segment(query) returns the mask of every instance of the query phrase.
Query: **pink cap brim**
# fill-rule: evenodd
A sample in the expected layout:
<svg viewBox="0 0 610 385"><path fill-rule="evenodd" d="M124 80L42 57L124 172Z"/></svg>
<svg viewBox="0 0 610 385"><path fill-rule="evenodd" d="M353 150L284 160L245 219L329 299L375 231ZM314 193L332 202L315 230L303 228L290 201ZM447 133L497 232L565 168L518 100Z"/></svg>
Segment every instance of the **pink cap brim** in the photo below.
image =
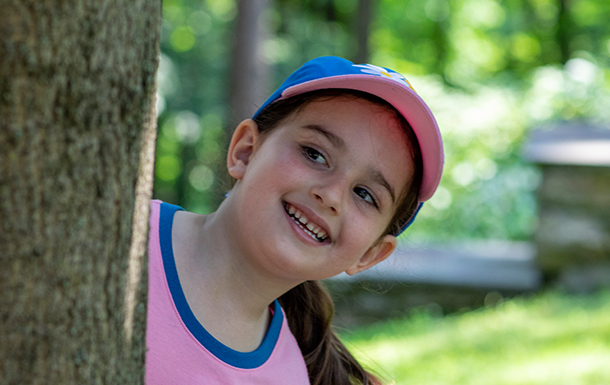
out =
<svg viewBox="0 0 610 385"><path fill-rule="evenodd" d="M440 182L444 160L443 146L439 129L435 119L427 105L411 88L392 79L380 76L362 75L351 74L328 77L309 81L287 88L282 94L283 99L311 91L330 88L351 89L366 92L377 96L388 102L402 114L411 126L418 140L421 151L423 166L423 175L422 184L419 195L419 201L424 202L431 198Z"/></svg>

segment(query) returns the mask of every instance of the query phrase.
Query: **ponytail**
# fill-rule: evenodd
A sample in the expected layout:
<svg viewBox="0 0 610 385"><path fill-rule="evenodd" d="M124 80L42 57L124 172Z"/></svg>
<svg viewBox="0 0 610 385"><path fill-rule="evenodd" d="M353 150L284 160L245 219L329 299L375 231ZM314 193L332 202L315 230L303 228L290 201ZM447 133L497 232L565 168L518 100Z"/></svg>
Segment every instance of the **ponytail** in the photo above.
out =
<svg viewBox="0 0 610 385"><path fill-rule="evenodd" d="M333 330L331 324L334 312L334 305L330 296L318 281L305 281L278 298L286 314L288 324L299 346L304 357L310 379L311 385L381 385L380 381L374 376L364 370L339 339Z"/></svg>

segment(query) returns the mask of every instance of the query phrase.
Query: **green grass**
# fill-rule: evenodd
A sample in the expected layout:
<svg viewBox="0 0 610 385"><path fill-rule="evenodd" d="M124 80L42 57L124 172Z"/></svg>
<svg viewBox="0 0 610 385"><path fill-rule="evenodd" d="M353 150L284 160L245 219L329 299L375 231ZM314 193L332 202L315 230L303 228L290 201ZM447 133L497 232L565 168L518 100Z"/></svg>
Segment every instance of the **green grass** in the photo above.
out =
<svg viewBox="0 0 610 385"><path fill-rule="evenodd" d="M440 318L429 315L425 310L415 312L407 319L389 321L342 334L343 340L364 366L386 379L390 383L420 385L444 384L494 385L610 385L610 291L589 296L572 296L564 294L550 293L505 301L498 306Z"/></svg>

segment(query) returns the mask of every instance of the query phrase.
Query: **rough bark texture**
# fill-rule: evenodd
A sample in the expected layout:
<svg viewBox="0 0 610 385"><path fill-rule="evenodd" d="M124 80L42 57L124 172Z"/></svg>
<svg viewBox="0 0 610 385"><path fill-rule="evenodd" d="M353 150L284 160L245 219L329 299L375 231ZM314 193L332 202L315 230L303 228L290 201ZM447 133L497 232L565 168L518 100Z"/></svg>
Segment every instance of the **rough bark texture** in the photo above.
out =
<svg viewBox="0 0 610 385"><path fill-rule="evenodd" d="M149 199L151 194L155 131L154 100L154 82L157 65L161 11L161 0L0 0L0 294L0 384L142 384L145 352L146 278L145 249Z"/></svg>

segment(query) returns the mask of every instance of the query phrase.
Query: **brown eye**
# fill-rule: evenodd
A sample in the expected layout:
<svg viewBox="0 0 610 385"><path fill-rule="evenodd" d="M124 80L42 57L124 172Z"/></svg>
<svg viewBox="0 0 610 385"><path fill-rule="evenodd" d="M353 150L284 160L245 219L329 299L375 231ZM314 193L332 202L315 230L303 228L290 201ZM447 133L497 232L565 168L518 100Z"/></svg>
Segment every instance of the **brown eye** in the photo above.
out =
<svg viewBox="0 0 610 385"><path fill-rule="evenodd" d="M360 187L357 187L353 189L357 196L359 196L361 199L377 208L378 206L377 202L375 200L370 192L364 188Z"/></svg>
<svg viewBox="0 0 610 385"><path fill-rule="evenodd" d="M303 147L303 150L305 154L308 158L314 162L322 164L326 164L327 163L325 158L324 157L320 152L313 148L309 147Z"/></svg>

